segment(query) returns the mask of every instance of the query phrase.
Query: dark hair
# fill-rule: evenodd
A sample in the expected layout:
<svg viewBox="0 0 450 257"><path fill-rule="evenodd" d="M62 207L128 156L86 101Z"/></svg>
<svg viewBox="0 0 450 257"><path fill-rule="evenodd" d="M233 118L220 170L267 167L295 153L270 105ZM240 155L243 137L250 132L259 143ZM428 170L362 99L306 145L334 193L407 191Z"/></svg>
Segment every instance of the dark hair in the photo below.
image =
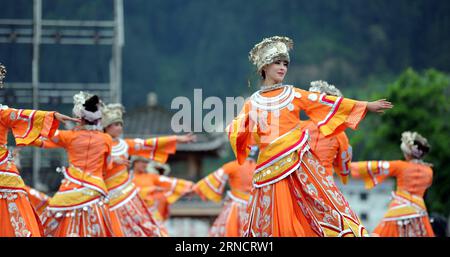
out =
<svg viewBox="0 0 450 257"><path fill-rule="evenodd" d="M93 95L93 96L86 100L84 104L83 105L86 111L93 112L97 112L98 110L98 105L100 101L99 97L97 95ZM98 120L94 121L90 121L86 119L82 119L86 124L91 125L96 125L98 122Z"/></svg>
<svg viewBox="0 0 450 257"><path fill-rule="evenodd" d="M87 111L94 112L98 111L98 105L100 101L98 96L96 95L93 96L87 100L85 102L83 105Z"/></svg>
<svg viewBox="0 0 450 257"><path fill-rule="evenodd" d="M418 150L422 152L422 156L419 157L422 157L427 154L430 150L430 146L427 144L425 144L417 140L414 140L414 145L417 145L418 149Z"/></svg>
<svg viewBox="0 0 450 257"><path fill-rule="evenodd" d="M262 69L260 74L264 81L266 79L266 75L264 69L263 71Z"/></svg>
<svg viewBox="0 0 450 257"><path fill-rule="evenodd" d="M85 124L90 125L97 125L98 121L97 123L97 120L92 122L84 118L81 119L83 120Z"/></svg>

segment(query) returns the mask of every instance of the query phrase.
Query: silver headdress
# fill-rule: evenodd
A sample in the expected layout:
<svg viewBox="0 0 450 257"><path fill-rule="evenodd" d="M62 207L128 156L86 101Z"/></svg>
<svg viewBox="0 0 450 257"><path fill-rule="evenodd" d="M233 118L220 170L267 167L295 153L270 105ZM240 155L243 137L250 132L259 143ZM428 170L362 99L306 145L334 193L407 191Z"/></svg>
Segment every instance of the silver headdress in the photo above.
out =
<svg viewBox="0 0 450 257"><path fill-rule="evenodd" d="M151 161L147 164L146 168L146 172L151 173L158 174L168 176L171 170L169 165L154 161ZM160 174L160 171L158 170L162 170L164 174Z"/></svg>
<svg viewBox="0 0 450 257"><path fill-rule="evenodd" d="M261 72L261 70L265 65L270 64L278 60L283 60L290 61L289 52L293 47L293 42L290 38L286 37L276 36L272 36L274 37L266 38L259 43L255 45L249 54L249 59L257 68L258 72Z"/></svg>
<svg viewBox="0 0 450 257"><path fill-rule="evenodd" d="M86 110L85 105L86 101L95 96L91 94L86 92L80 91L81 92L75 95L74 94L73 100L74 102L73 113L76 117L85 119L86 120L90 122L95 122L102 118L101 112L99 107L95 112L94 112Z"/></svg>
<svg viewBox="0 0 450 257"><path fill-rule="evenodd" d="M112 124L116 122L121 122L123 125L123 117L122 117L125 112L125 109L123 105L119 103L114 104L102 105L101 109L102 113L102 124L103 128L105 128Z"/></svg>
<svg viewBox="0 0 450 257"><path fill-rule="evenodd" d="M425 138L418 133L416 132L414 132L406 131L402 133L401 142L401 146L400 146L403 153L417 159L422 159L425 154L427 153L431 146L429 144L426 138Z"/></svg>
<svg viewBox="0 0 450 257"><path fill-rule="evenodd" d="M320 80L318 81L314 81L310 82L310 86L309 91L312 92L325 93L326 95L330 95L334 96L341 97L343 96L340 90L335 87L334 85L328 84L328 82Z"/></svg>
<svg viewBox="0 0 450 257"><path fill-rule="evenodd" d="M2 64L0 62L0 88L4 87L3 86L3 80L6 76L7 72L6 67Z"/></svg>

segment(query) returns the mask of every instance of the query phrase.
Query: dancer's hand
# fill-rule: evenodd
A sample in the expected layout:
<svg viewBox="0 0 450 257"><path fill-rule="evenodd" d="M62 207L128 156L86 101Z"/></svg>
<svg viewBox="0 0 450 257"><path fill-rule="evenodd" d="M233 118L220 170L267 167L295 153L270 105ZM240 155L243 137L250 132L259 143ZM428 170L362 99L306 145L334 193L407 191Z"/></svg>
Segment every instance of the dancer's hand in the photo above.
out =
<svg viewBox="0 0 450 257"><path fill-rule="evenodd" d="M78 123L82 122L81 121L80 119L74 118L61 114L57 112L55 112L54 117L59 121L63 123L66 123L68 121L72 121Z"/></svg>
<svg viewBox="0 0 450 257"><path fill-rule="evenodd" d="M181 136L177 136L177 142L180 143L188 143L195 142L197 140L197 136L192 133L188 133L188 134Z"/></svg>
<svg viewBox="0 0 450 257"><path fill-rule="evenodd" d="M376 101L370 102L367 105L367 107L368 111L373 112L380 113L384 113L386 109L387 110L393 108L393 104L385 99L381 99Z"/></svg>

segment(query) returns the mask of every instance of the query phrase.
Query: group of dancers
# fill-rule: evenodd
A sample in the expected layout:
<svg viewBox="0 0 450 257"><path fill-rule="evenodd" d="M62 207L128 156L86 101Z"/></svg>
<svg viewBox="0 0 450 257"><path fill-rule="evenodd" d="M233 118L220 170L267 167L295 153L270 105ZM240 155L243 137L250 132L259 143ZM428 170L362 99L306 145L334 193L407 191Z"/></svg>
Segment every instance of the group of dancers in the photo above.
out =
<svg viewBox="0 0 450 257"><path fill-rule="evenodd" d="M166 163L169 155L176 152L177 144L190 143L197 139L193 133L144 139L122 137L124 107L118 103L104 104L98 96L83 91L74 96L74 118L55 112L15 109L0 104L0 236L51 236L62 237L73 236L158 237L170 236L163 223L169 218L168 206L184 196L196 194L204 200L223 202L223 209L209 230L209 236L294 237L393 236L397 237L434 236L422 195L432 183L432 165L422 161L430 147L426 139L416 132L407 131L402 134L401 145L405 160L352 162L352 148L345 133L346 128L356 129L368 112L381 113L392 108L392 104L384 99L370 102L344 98L338 89L324 81L313 81L308 91L283 83L290 61L289 51L293 48L293 41L287 37L274 36L263 40L250 51L249 59L255 65L262 82L261 88L247 99L241 112L227 127L227 134L236 160L225 164L196 183L166 175L170 168ZM31 146L43 148L63 148L67 152L69 166L60 169L64 176L59 189L51 198L25 185L14 162L15 152L7 148L7 136L10 129L18 147ZM371 233L366 229L334 182L335 173L345 185L351 178L363 180L368 190L389 177L397 178L397 190L392 193L393 199L381 223ZM76 126L70 130L57 129L60 122L76 122ZM300 111L305 111L310 120L300 120ZM0 81L7 72L2 66ZM230 189L224 194L227 182Z"/></svg>

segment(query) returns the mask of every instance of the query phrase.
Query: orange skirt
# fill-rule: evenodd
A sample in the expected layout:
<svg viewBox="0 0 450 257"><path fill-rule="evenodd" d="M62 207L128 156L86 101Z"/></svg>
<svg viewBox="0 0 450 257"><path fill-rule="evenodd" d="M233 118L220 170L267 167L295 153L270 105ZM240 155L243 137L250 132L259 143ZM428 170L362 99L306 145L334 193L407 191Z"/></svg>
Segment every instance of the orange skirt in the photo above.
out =
<svg viewBox="0 0 450 257"><path fill-rule="evenodd" d="M152 205L154 206L149 207L149 205L144 201L145 204L147 208L148 212L150 212L155 222L159 228L163 237L167 237L168 235L168 231L164 224L166 220L163 217L160 213L157 206Z"/></svg>
<svg viewBox="0 0 450 257"><path fill-rule="evenodd" d="M122 236L121 230L116 217L111 217L110 214L108 205L102 201L100 201L88 206L65 211L54 211L46 208L41 216L41 218L44 228L44 236L57 237L105 237Z"/></svg>
<svg viewBox="0 0 450 257"><path fill-rule="evenodd" d="M435 235L429 220L428 216L419 217L399 220L387 221L383 221L375 228L374 232L377 236L384 237L435 237Z"/></svg>
<svg viewBox="0 0 450 257"><path fill-rule="evenodd" d="M0 192L0 237L40 237L43 233L43 229L38 216L31 205L25 192Z"/></svg>
<svg viewBox="0 0 450 257"><path fill-rule="evenodd" d="M243 235L244 220L246 212L247 205L238 202L228 197L224 201L224 206L221 212L217 218L214 222L208 234L212 237L242 237Z"/></svg>
<svg viewBox="0 0 450 257"><path fill-rule="evenodd" d="M283 237L350 236L368 236L367 231L352 210L342 194L335 184L332 177L327 175L325 169L312 152L308 151L302 156L299 168L280 181L258 188L253 188L248 205L244 228L244 236L268 237L266 236Z"/></svg>
<svg viewBox="0 0 450 257"><path fill-rule="evenodd" d="M126 199L124 203L119 204L119 206L111 210L111 216L115 216L119 220L120 226L124 236L129 237L159 237L167 235L162 232L159 226L155 221L151 213L147 208L145 203L138 194L134 194L130 199Z"/></svg>

